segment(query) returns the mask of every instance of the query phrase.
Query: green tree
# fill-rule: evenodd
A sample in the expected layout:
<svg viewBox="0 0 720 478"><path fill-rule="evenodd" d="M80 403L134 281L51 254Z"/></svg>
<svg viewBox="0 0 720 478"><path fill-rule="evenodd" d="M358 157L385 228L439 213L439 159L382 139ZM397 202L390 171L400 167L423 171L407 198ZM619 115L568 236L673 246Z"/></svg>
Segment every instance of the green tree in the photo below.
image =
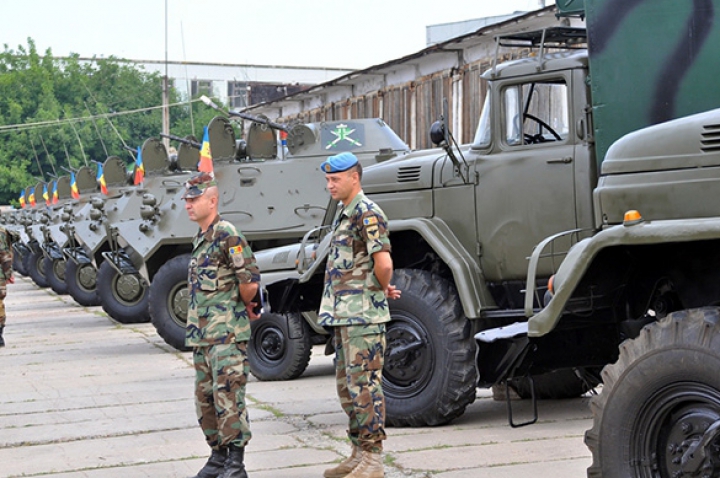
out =
<svg viewBox="0 0 720 478"><path fill-rule="evenodd" d="M150 73L132 63L113 57L82 62L77 55L62 59L54 58L50 49L40 56L32 39L28 39L28 47L20 46L15 51L6 45L0 55L0 204L17 204L21 189L40 180L50 181L52 175L63 175L93 161L103 162L108 155L117 155L132 163L135 154L126 149L125 144L134 150L150 137L158 137L162 126L162 79L158 73ZM171 132L179 136L193 134L201 140L203 128L216 113L198 101L170 107ZM172 88L169 95L171 105L185 100Z"/></svg>

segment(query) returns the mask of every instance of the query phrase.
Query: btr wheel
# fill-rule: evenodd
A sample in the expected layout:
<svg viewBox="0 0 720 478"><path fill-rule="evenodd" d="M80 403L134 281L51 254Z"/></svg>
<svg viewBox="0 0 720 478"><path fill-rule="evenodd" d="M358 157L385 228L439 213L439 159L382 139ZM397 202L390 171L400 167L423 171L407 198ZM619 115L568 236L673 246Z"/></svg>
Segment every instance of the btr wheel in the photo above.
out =
<svg viewBox="0 0 720 478"><path fill-rule="evenodd" d="M588 470L588 477L621 477L634 478L720 476L720 360L720 308L703 308L675 312L658 322L645 327L636 339L626 341L621 345L618 361L605 367L602 374L604 384L601 394L591 402L594 418L593 428L586 432L585 441L593 456L593 464Z"/></svg>
<svg viewBox="0 0 720 478"><path fill-rule="evenodd" d="M124 324L149 322L150 318L148 308L148 287L143 278L138 274L119 274L109 262L105 261L99 268L97 280L97 289L103 310L116 321Z"/></svg>
<svg viewBox="0 0 720 478"><path fill-rule="evenodd" d="M43 269L45 271L47 280L49 285L53 291L60 295L64 295L68 293L67 285L65 281L66 267L66 263L65 259L51 259L45 256L44 260Z"/></svg>
<svg viewBox="0 0 720 478"><path fill-rule="evenodd" d="M292 314L282 315L270 313L266 313L258 320L251 322L252 333L248 349L248 357L251 373L260 380L267 381L290 380L297 378L304 372L308 365L312 349L310 326L300 314Z"/></svg>
<svg viewBox="0 0 720 478"><path fill-rule="evenodd" d="M188 267L190 260L190 254L182 254L166 262L157 272L153 278L149 293L149 309L152 322L160 336L171 346L182 351L191 350L185 344L188 305L189 301L188 282Z"/></svg>
<svg viewBox="0 0 720 478"><path fill-rule="evenodd" d="M19 252L17 248L13 248L13 267L14 271L26 277L28 274L24 264L24 256Z"/></svg>
<svg viewBox="0 0 720 478"><path fill-rule="evenodd" d="M456 290L450 282L427 271L399 269L394 272L393 281L402 294L400 299L389 301L392 322L387 323L385 362L383 370L383 388L386 400L386 420L389 426L430 426L444 424L463 414L467 405L475 400L476 374L474 361L475 347L469 322L465 317Z"/></svg>
<svg viewBox="0 0 720 478"><path fill-rule="evenodd" d="M36 251L31 251L26 257L25 267L33 281L35 282L38 287L45 288L49 286L49 285L44 268L44 256L41 250Z"/></svg>
<svg viewBox="0 0 720 478"><path fill-rule="evenodd" d="M71 260L67 262L65 270L65 280L68 292L78 304L85 306L95 306L100 305L100 300L97 291L97 269L90 263L85 263L79 264Z"/></svg>

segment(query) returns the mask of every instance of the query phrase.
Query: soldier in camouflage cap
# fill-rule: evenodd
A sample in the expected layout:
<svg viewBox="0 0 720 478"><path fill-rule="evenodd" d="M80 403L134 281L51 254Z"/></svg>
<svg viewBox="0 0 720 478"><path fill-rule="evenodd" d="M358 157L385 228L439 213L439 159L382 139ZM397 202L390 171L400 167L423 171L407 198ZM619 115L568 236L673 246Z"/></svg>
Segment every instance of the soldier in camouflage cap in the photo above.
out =
<svg viewBox="0 0 720 478"><path fill-rule="evenodd" d="M14 280L12 266L13 256L11 246L10 236L4 228L0 227L0 347L5 347L5 342L3 336L6 318L4 302L7 292L7 283L13 284Z"/></svg>
<svg viewBox="0 0 720 478"><path fill-rule="evenodd" d="M382 387L382 372L385 348L385 323L390 320L387 298L400 298L400 291L390 284L393 271L386 217L382 210L361 191L362 168L354 154L345 152L328 158L319 168L326 174L327 187L332 197L344 205L335 222L326 270L324 291L319 314L321 326L334 328L335 362L338 394L343 409L349 418L348 435L352 444L352 455L337 466L324 472L324 478L383 478L384 474L381 452L384 438L385 403Z"/></svg>
<svg viewBox="0 0 720 478"><path fill-rule="evenodd" d="M250 335L250 321L258 318L255 310L260 277L254 256L242 233L218 215L219 194L216 181L211 173L199 173L186 183L184 197L189 218L200 226L200 230L194 239L188 279L190 296L188 310L186 344L193 347L193 361L196 374L196 405L199 424L212 451L211 457L195 478L247 478L244 463L244 448L251 437L244 397L249 368L247 357L247 345Z"/></svg>

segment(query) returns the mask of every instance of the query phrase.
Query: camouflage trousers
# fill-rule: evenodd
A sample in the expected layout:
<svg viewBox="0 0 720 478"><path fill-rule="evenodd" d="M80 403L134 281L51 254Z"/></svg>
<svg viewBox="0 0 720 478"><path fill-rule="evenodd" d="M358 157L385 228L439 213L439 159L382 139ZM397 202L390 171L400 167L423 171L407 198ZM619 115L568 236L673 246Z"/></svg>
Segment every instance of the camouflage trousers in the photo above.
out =
<svg viewBox="0 0 720 478"><path fill-rule="evenodd" d="M349 418L348 435L353 444L369 452L378 453L382 451L382 440L386 439L385 428L385 400L382 388L382 370L384 361L385 343L384 324L365 326L335 326L335 360L337 392L343 409Z"/></svg>
<svg viewBox="0 0 720 478"><path fill-rule="evenodd" d="M0 327L5 327L6 315L4 300L7 294L7 286L5 280L0 280Z"/></svg>
<svg viewBox="0 0 720 478"><path fill-rule="evenodd" d="M251 438L248 415L245 403L245 388L249 371L247 356L247 342L197 347L193 348L193 362L196 374L195 387L195 399L198 422L210 447L216 449L232 444L242 448Z"/></svg>

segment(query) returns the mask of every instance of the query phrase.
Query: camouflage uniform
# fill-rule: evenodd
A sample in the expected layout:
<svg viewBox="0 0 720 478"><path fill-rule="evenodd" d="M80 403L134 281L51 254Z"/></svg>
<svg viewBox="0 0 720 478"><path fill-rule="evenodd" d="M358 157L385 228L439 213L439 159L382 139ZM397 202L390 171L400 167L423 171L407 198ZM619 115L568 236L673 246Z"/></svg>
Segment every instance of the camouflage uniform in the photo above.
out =
<svg viewBox="0 0 720 478"><path fill-rule="evenodd" d="M243 447L251 438L244 398L249 367L247 359L247 343L250 337L250 325L245 305L240 297L239 284L260 281L259 271L254 256L243 235L230 223L217 216L205 233L199 232L194 239L188 279L190 298L188 312L186 344L193 347L193 361L196 372L196 405L198 420L209 445L215 450L232 445Z"/></svg>
<svg viewBox="0 0 720 478"><path fill-rule="evenodd" d="M384 428L385 414L385 401L382 389L382 371L385 347L385 323L391 319L384 291L373 272L374 264L372 254L381 251L390 252L390 243L387 230L387 219L382 210L360 191L341 211L336 221L326 269L324 291L320 309L320 325L335 327L336 369L337 389L343 409L349 418L348 436L354 445L372 453L379 453L382 449L382 442L386 437Z"/></svg>
<svg viewBox="0 0 720 478"><path fill-rule="evenodd" d="M4 301L7 291L7 280L11 278L13 273L12 267L13 255L8 233L4 228L0 227L0 267L1 271L0 276L0 339L1 341L4 325L5 327L6 315Z"/></svg>

